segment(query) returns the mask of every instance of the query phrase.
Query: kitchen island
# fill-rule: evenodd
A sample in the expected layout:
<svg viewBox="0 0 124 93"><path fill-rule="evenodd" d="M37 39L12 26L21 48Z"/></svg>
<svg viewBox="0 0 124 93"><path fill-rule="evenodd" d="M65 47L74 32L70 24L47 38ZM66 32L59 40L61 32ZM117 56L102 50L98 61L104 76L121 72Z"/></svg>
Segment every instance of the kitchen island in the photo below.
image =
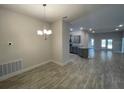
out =
<svg viewBox="0 0 124 93"><path fill-rule="evenodd" d="M70 53L75 54L76 54L81 57L84 58L89 58L89 50L92 48L84 47L72 46L70 48Z"/></svg>

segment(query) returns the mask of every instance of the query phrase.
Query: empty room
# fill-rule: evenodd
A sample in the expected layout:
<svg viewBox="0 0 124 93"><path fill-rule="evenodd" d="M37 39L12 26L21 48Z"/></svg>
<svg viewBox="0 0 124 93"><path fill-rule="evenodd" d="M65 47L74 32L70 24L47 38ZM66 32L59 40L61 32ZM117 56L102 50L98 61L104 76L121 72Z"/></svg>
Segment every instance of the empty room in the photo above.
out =
<svg viewBox="0 0 124 93"><path fill-rule="evenodd" d="M123 74L124 70L124 12L124 5L116 4L0 4L0 89L124 89L124 76Z"/></svg>

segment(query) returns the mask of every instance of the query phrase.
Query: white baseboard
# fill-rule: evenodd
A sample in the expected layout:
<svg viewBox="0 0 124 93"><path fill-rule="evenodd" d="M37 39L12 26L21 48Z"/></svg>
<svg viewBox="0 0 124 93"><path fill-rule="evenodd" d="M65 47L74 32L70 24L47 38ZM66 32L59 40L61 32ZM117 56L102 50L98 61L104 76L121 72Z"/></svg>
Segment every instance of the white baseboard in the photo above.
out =
<svg viewBox="0 0 124 93"><path fill-rule="evenodd" d="M64 63L53 60L50 61L53 62L61 66L63 66L69 63L70 62L72 62L72 58L71 60L69 60L65 62Z"/></svg>
<svg viewBox="0 0 124 93"><path fill-rule="evenodd" d="M61 66L62 66L66 65L64 63L53 60L50 60L53 62Z"/></svg>
<svg viewBox="0 0 124 93"><path fill-rule="evenodd" d="M47 61L46 61L39 64L37 64L33 66L23 69L19 71L17 71L13 73L8 74L1 77L0 76L0 81L5 80L9 78L22 73L30 70L45 64L51 62L51 60Z"/></svg>
<svg viewBox="0 0 124 93"><path fill-rule="evenodd" d="M67 61L63 64L67 64L74 61L73 60L73 59L71 59Z"/></svg>

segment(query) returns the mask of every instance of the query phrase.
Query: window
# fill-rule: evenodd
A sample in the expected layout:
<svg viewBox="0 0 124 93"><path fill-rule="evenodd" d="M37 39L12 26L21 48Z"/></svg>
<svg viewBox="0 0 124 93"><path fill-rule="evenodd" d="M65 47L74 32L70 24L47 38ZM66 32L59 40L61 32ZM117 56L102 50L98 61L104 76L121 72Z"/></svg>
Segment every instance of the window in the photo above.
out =
<svg viewBox="0 0 124 93"><path fill-rule="evenodd" d="M94 39L91 39L91 47L94 47Z"/></svg>
<svg viewBox="0 0 124 93"><path fill-rule="evenodd" d="M101 47L104 48L106 47L106 39L102 39L101 42Z"/></svg>
<svg viewBox="0 0 124 93"><path fill-rule="evenodd" d="M112 42L113 40L112 39L108 39L107 46L108 49L112 49Z"/></svg>

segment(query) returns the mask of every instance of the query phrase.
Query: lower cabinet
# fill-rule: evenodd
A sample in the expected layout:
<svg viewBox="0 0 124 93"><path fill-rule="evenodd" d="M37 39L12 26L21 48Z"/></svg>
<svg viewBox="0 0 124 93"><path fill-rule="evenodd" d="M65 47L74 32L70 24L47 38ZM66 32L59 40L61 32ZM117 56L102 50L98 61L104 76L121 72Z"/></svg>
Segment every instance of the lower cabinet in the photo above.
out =
<svg viewBox="0 0 124 93"><path fill-rule="evenodd" d="M80 57L84 58L88 58L88 48L82 48L71 46L70 49L70 53L79 55Z"/></svg>

